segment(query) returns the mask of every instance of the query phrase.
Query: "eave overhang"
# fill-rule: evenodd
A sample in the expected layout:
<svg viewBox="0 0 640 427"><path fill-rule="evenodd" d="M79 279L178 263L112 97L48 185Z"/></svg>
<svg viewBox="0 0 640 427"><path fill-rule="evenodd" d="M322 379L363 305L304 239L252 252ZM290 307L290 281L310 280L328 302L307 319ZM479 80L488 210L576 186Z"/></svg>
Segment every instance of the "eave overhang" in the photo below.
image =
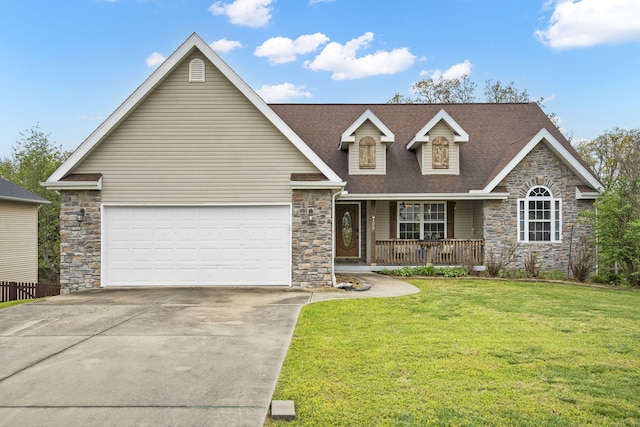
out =
<svg viewBox="0 0 640 427"><path fill-rule="evenodd" d="M67 181L43 182L39 184L50 190L102 190L102 176L98 180L82 181Z"/></svg>
<svg viewBox="0 0 640 427"><path fill-rule="evenodd" d="M291 181L290 184L292 189L297 190L322 189L337 189L342 190L346 186L347 182L323 181Z"/></svg>
<svg viewBox="0 0 640 427"><path fill-rule="evenodd" d="M5 196L0 196L0 200L7 201L26 203L39 205L44 204L51 204L52 202L48 200L45 199L41 200L36 200L24 198Z"/></svg>
<svg viewBox="0 0 640 427"><path fill-rule="evenodd" d="M579 200L594 200L599 198L602 196L601 193L590 188L580 188L583 186L576 186L575 191L576 189L576 199Z"/></svg>

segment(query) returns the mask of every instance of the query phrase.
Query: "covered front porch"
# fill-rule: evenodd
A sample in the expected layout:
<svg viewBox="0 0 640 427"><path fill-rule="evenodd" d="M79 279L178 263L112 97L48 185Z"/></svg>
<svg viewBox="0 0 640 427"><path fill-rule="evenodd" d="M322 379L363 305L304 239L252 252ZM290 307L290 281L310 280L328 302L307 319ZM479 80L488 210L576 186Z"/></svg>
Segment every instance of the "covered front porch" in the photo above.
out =
<svg viewBox="0 0 640 427"><path fill-rule="evenodd" d="M437 266L461 265L468 266L481 266L484 262L484 240L482 235L483 223L482 212L483 200L427 200L423 201L387 200L361 200L359 201L340 201L336 204L335 219L335 267L362 266L376 267L385 266L413 266L431 264Z"/></svg>

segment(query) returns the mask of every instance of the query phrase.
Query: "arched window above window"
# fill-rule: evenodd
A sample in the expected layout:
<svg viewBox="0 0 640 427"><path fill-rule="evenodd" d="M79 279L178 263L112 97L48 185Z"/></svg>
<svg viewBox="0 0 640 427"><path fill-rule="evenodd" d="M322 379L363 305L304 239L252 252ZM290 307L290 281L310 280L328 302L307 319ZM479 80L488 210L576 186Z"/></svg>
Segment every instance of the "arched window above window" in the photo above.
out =
<svg viewBox="0 0 640 427"><path fill-rule="evenodd" d="M203 59L196 58L190 61L189 68L189 82L205 82L205 65Z"/></svg>
<svg viewBox="0 0 640 427"><path fill-rule="evenodd" d="M561 241L561 199L553 197L551 192L547 187L541 186L535 186L529 190L526 198L518 199L518 241L523 242L557 242Z"/></svg>

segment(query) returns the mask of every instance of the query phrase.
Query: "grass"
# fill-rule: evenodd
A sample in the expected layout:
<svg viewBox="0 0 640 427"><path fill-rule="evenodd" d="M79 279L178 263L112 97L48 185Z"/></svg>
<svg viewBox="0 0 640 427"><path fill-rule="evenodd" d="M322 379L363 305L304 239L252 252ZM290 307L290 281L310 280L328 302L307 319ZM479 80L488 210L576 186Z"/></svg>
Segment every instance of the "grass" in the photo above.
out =
<svg viewBox="0 0 640 427"><path fill-rule="evenodd" d="M13 306L22 304L29 303L40 300L40 298L38 299L26 299L9 301L0 303L0 309L8 308Z"/></svg>
<svg viewBox="0 0 640 427"><path fill-rule="evenodd" d="M640 426L640 293L559 284L476 280L447 280L427 279L410 281L421 289L421 293L400 298L332 301L303 307L273 399L293 399L296 405L297 419L290 422L267 421L268 426L584 426Z"/></svg>

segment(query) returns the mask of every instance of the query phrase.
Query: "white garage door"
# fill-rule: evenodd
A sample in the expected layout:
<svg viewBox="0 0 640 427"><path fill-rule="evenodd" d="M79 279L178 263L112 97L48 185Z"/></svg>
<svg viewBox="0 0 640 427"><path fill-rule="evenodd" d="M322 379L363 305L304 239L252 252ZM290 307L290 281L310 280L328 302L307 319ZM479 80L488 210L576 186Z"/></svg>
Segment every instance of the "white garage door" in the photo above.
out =
<svg viewBox="0 0 640 427"><path fill-rule="evenodd" d="M291 242L290 233L290 206L178 207L105 206L103 210L103 286L178 285L251 285L290 285Z"/></svg>

